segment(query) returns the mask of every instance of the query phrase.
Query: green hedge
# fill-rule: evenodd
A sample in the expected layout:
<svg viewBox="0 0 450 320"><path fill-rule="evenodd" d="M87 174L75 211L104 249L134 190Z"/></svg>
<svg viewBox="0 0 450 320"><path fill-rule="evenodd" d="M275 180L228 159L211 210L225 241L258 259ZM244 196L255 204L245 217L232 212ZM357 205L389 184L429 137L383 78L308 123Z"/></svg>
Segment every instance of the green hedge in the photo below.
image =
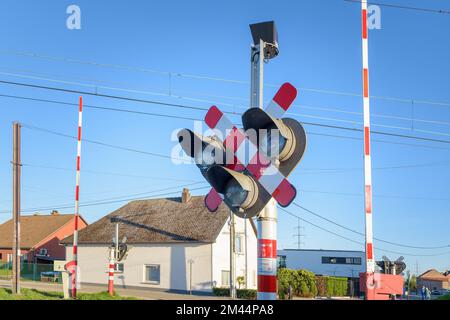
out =
<svg viewBox="0 0 450 320"><path fill-rule="evenodd" d="M307 297L315 297L317 294L317 290L315 278L315 274L307 270L295 270L284 268L278 269L278 292L280 299L285 299L289 291L291 285L293 292L296 296Z"/></svg>
<svg viewBox="0 0 450 320"><path fill-rule="evenodd" d="M348 282L347 278L340 277L322 276L317 276L315 278L319 296L325 296L329 297L334 296L346 296L348 291Z"/></svg>
<svg viewBox="0 0 450 320"><path fill-rule="evenodd" d="M255 300L257 296L257 291L252 289L237 289L236 292L237 298L242 299L251 300ZM220 288L214 287L213 290L213 294L217 296L230 296L230 292L229 288Z"/></svg>

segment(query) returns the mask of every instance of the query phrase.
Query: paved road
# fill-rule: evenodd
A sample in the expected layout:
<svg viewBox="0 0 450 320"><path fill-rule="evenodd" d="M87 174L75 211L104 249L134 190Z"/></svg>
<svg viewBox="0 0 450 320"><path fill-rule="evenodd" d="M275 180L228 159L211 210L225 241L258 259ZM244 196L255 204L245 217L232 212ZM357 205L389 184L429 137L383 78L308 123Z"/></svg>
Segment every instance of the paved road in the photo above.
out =
<svg viewBox="0 0 450 320"><path fill-rule="evenodd" d="M149 289L121 288L116 288L116 292L121 296L128 297L134 297L145 300L225 300L230 299L227 297L220 297L205 295L196 295L182 294ZM21 287L25 288L45 291L62 292L62 284L47 283L43 282L21 281ZM89 293L96 293L107 290L107 286L82 284L78 292ZM11 288L11 281L0 280L0 287Z"/></svg>

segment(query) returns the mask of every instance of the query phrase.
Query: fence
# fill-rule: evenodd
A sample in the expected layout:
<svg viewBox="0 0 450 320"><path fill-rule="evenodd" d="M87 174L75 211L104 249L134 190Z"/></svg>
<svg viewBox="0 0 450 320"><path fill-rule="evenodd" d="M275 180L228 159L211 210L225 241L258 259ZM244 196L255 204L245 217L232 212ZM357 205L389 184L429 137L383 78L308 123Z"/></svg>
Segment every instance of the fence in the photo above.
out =
<svg viewBox="0 0 450 320"><path fill-rule="evenodd" d="M53 264L42 264L22 262L21 265L21 280L36 281L61 282L61 274L57 272L53 272ZM12 277L12 263L0 263L0 280L10 280Z"/></svg>

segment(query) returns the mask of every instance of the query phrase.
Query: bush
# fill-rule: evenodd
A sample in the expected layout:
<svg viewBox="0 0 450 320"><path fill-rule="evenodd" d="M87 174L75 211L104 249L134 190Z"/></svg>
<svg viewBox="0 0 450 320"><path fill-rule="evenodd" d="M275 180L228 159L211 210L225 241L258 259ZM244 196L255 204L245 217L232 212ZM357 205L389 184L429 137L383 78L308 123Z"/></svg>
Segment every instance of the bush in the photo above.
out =
<svg viewBox="0 0 450 320"><path fill-rule="evenodd" d="M278 270L278 292L280 299L284 299L289 291L289 287L292 286L293 292L295 295L305 297L313 297L317 295L317 289L315 281L314 273L306 270L295 270L284 268Z"/></svg>
<svg viewBox="0 0 450 320"><path fill-rule="evenodd" d="M213 290L213 294L217 296L230 296L230 292L229 288L220 288L214 287Z"/></svg>
<svg viewBox="0 0 450 320"><path fill-rule="evenodd" d="M318 291L318 296L325 296L329 297L334 296L346 296L348 289L348 282L347 278L338 277L320 276L316 276L315 280Z"/></svg>
<svg viewBox="0 0 450 320"><path fill-rule="evenodd" d="M237 289L236 292L237 298L242 299L251 300L255 300L257 296L257 290L251 289ZM213 294L217 296L230 296L230 289L228 288L220 288L214 287L213 290Z"/></svg>
<svg viewBox="0 0 450 320"><path fill-rule="evenodd" d="M251 289L237 289L237 298L249 300L256 300L257 296L257 290Z"/></svg>
<svg viewBox="0 0 450 320"><path fill-rule="evenodd" d="M317 294L317 289L315 281L315 276L313 272L305 270L298 270L296 273L296 279L297 287L293 289L295 289L295 293L300 296L303 297L315 297Z"/></svg>

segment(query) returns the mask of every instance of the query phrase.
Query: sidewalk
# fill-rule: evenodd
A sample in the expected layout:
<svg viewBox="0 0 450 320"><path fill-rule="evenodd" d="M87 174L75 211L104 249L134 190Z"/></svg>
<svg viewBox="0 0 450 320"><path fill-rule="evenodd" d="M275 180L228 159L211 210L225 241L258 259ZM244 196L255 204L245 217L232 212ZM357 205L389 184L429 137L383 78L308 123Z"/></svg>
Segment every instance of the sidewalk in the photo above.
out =
<svg viewBox="0 0 450 320"><path fill-rule="evenodd" d="M127 288L118 288L115 290L120 296L127 297L135 297L144 300L228 300L228 297L221 297L206 295L192 295L179 293L175 293L149 289ZM44 291L62 292L62 284L48 283L43 282L21 281L21 288L34 289ZM85 293L96 293L107 290L107 285L102 286L100 285L82 284L80 289L77 291ZM0 280L0 287L7 288L11 288L11 281Z"/></svg>

